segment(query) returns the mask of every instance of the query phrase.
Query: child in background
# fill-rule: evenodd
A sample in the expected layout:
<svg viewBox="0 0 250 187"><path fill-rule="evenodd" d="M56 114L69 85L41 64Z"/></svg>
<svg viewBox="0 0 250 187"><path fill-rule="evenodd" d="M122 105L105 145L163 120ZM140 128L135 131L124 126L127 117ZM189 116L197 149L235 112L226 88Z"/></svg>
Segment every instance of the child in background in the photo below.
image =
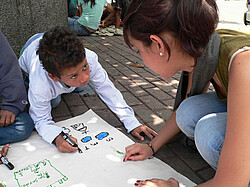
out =
<svg viewBox="0 0 250 187"><path fill-rule="evenodd" d="M77 35L84 36L88 36L95 32L97 30L98 30L101 19L101 17L103 13L103 8L106 7L110 12L110 13L102 22L103 25L111 18L115 15L115 9L105 0L78 0L78 4L79 8L80 16L79 18L72 18L68 17L68 25L69 29L76 33Z"/></svg>
<svg viewBox="0 0 250 187"><path fill-rule="evenodd" d="M52 108L57 106L60 101L60 95L64 93L69 93L73 91L78 87L84 87L90 81L92 82L98 95L119 118L124 124L127 130L137 137L143 139L140 133L143 132L152 139L156 134L153 130L144 125L140 124L134 115L133 109L127 105L118 89L116 89L111 81L110 81L106 72L98 62L98 57L94 52L84 48L82 43L74 33L63 27L54 27L43 35L36 35L28 41L29 45L26 45L20 58L19 59L20 66L27 75L29 79L29 85L28 96L30 104L30 114L35 123L35 127L41 137L48 143L55 143L59 151L64 152L69 152L76 151L78 148L70 146L60 135L62 128L55 125L55 123L52 119L51 112ZM76 143L76 138L72 138Z"/></svg>
<svg viewBox="0 0 250 187"><path fill-rule="evenodd" d="M115 8L116 12L115 16L106 22L106 23L100 26L107 27L111 25L111 24L115 24L115 26L114 35L121 36L123 35L123 31L120 27L123 20L127 11L127 9L131 1L129 0L112 0L111 5ZM109 13L105 7L104 9L102 19L102 20L108 16L109 14Z"/></svg>

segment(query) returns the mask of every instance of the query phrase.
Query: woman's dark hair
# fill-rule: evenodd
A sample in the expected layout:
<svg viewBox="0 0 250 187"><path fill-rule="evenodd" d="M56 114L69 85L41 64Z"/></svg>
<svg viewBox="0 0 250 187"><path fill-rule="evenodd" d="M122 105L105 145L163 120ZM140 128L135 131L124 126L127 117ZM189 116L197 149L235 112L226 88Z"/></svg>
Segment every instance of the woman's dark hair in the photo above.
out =
<svg viewBox="0 0 250 187"><path fill-rule="evenodd" d="M40 40L39 47L36 53L39 55L39 58L42 64L46 71L60 78L60 72L65 69L76 66L85 59L85 50L82 43L76 34L64 27L58 26L56 26L44 34L42 39Z"/></svg>
<svg viewBox="0 0 250 187"><path fill-rule="evenodd" d="M170 49L167 43L159 34L162 32L167 31L171 33L180 40L181 46L185 52L195 58L200 57L208 42L210 36L214 31L217 26L218 20L218 9L215 0L133 0L128 10L124 23L124 40L131 49L132 45L130 39L133 38L137 40L142 41L145 46L150 46L151 44L150 35L158 35L163 41L170 56Z"/></svg>
<svg viewBox="0 0 250 187"><path fill-rule="evenodd" d="M91 3L90 7L93 8L93 5L94 7L96 3L95 0L84 0L85 5L86 4L90 1Z"/></svg>

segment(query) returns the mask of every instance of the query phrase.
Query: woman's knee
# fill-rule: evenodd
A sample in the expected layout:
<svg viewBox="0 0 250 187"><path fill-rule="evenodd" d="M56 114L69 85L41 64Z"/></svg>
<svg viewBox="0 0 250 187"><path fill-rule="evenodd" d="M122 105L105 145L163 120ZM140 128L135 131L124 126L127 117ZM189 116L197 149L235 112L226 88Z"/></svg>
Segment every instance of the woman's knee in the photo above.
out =
<svg viewBox="0 0 250 187"><path fill-rule="evenodd" d="M208 163L211 166L216 170L221 150L224 142L226 126L226 113L219 114L213 113L215 114L210 114L200 119L196 126L194 134L195 144L198 150L201 155Z"/></svg>
<svg viewBox="0 0 250 187"><path fill-rule="evenodd" d="M193 97L191 97L186 99L181 103L176 112L176 122L178 126L182 131L184 133L188 136L188 137L193 139L194 134L193 136L195 125L196 125L195 122L194 116L196 112L195 112L192 103L193 105Z"/></svg>

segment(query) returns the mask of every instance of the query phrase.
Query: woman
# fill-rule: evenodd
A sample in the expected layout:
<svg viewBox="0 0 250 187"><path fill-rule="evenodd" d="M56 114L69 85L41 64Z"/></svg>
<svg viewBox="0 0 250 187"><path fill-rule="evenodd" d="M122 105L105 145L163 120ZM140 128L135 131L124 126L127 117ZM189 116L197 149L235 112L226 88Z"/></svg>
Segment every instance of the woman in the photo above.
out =
<svg viewBox="0 0 250 187"><path fill-rule="evenodd" d="M127 147L124 161L130 160L134 161L147 159L181 130L190 138L194 139L197 148L202 156L216 171L214 178L198 186L250 187L250 111L249 107L250 101L250 92L248 88L250 84L250 35L230 30L221 30L215 31L218 21L217 6L215 0L134 0L131 4L124 22L124 38L129 47L139 51L143 60L146 65L165 79L170 78L179 71L183 71L176 98L173 114L155 138L148 144L142 144L136 143ZM156 179L136 182L135 186L178 186L178 182L171 178L167 181ZM214 85L216 92L205 93L210 82Z"/></svg>
<svg viewBox="0 0 250 187"><path fill-rule="evenodd" d="M93 33L99 28L101 17L103 13L103 8L106 7L110 13L104 20L102 20L101 26L104 26L105 22L106 22L115 15L115 9L109 4L108 4L106 0L78 0L79 10L81 16L79 17L68 18L68 27L78 35L87 36L91 35Z"/></svg>

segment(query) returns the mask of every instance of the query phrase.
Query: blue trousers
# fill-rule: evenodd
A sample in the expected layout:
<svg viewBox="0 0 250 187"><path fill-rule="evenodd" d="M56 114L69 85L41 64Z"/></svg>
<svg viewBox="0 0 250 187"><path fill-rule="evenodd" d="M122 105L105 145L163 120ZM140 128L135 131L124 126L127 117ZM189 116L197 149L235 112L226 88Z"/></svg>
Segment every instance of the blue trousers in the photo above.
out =
<svg viewBox="0 0 250 187"><path fill-rule="evenodd" d="M96 31L91 31L86 28L86 27L82 25L77 21L80 18L76 16L72 18L69 18L68 16L68 28L74 32L79 36L89 36L93 33Z"/></svg>
<svg viewBox="0 0 250 187"><path fill-rule="evenodd" d="M204 159L210 166L216 170L218 165L220 155L223 145L225 137L227 122L227 104L226 104L219 100L214 92L207 93L198 95L188 98L182 102L176 112L176 121L178 126L184 134L195 141L195 144L199 152ZM250 182L248 186L250 187Z"/></svg>
<svg viewBox="0 0 250 187"><path fill-rule="evenodd" d="M29 137L31 134L34 128L34 123L30 116L25 112L21 112L23 113L19 113L16 117L14 123L4 127L0 127L0 145L4 145L8 143L11 143L21 141Z"/></svg>

